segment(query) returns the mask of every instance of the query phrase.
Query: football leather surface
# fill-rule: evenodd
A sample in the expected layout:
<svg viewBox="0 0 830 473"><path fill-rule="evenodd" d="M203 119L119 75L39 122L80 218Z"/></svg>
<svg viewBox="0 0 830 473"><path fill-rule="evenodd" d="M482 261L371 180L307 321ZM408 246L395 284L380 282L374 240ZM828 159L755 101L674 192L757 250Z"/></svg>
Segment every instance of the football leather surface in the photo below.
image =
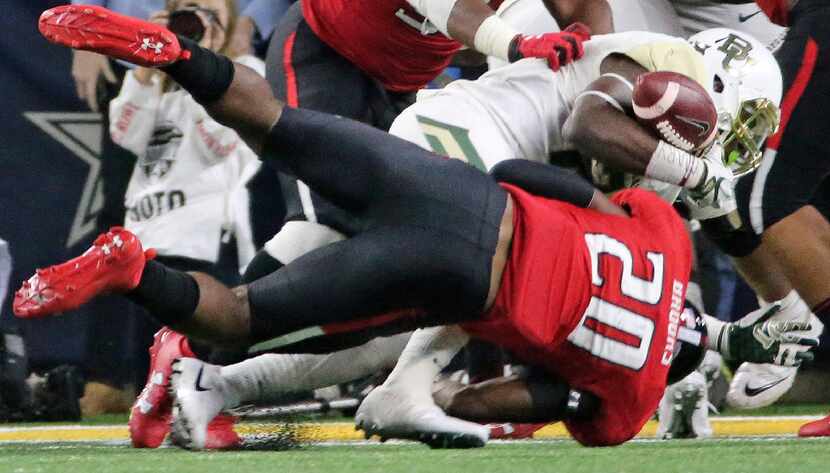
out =
<svg viewBox="0 0 830 473"><path fill-rule="evenodd" d="M705 89L691 78L679 73L664 71L641 74L635 81L632 99L633 109L638 121L651 130L660 138L674 146L688 152L693 152L707 147L714 139L717 129L717 113L714 103Z"/></svg>

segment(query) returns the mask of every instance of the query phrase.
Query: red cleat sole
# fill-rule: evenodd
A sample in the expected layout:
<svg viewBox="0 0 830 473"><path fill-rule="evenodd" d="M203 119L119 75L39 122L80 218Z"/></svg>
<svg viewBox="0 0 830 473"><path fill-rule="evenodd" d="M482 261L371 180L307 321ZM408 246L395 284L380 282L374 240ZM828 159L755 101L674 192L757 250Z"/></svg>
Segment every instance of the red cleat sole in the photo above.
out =
<svg viewBox="0 0 830 473"><path fill-rule="evenodd" d="M91 5L64 5L44 11L39 20L39 29L42 35L51 42L75 49L91 51L147 67L159 67L171 64L180 59L186 59L190 53L182 49L175 34L162 26L146 21L116 13L102 7Z"/></svg>
<svg viewBox="0 0 830 473"><path fill-rule="evenodd" d="M154 250L144 252L138 239L131 232L115 227L108 232L99 236L93 245L85 253L62 264L39 270L23 284L14 296L13 309L15 315L20 318L34 318L57 314L77 308L97 295L113 291L118 292L125 292L135 287L139 282L146 261L154 256Z"/></svg>

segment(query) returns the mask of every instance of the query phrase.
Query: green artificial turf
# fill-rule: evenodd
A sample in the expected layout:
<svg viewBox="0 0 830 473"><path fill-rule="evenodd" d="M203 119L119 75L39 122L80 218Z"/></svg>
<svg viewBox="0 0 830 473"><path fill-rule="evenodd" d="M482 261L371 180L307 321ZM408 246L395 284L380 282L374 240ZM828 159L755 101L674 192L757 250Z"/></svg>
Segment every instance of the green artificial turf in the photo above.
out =
<svg viewBox="0 0 830 473"><path fill-rule="evenodd" d="M155 450L137 450L122 446L51 444L8 445L0 447L0 472L19 473L84 472L102 473L137 472L260 473L264 472L349 473L381 472L386 473L420 472L431 473L476 472L522 473L558 472L681 473L699 472L712 473L801 473L824 472L830 459L830 440L771 439L767 440L731 440L636 442L615 448L589 449L568 441L550 442L522 442L489 445L485 448L473 450L430 450L424 446L412 444L310 446L288 451L189 452L171 448Z"/></svg>

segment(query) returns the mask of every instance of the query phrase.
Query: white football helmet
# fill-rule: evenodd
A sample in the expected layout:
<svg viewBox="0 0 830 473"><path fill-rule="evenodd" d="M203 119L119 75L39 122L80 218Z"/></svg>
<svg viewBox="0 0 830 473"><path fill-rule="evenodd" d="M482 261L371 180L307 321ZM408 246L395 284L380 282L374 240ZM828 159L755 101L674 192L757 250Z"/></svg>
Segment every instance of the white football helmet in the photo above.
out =
<svg viewBox="0 0 830 473"><path fill-rule="evenodd" d="M773 55L763 44L747 33L725 28L715 28L699 32L688 39L691 45L702 54L710 80L703 85L709 90L717 109L719 117L719 138L724 148L724 161L737 177L751 172L760 164L764 140L778 129L780 118L779 107L783 90L781 70Z"/></svg>

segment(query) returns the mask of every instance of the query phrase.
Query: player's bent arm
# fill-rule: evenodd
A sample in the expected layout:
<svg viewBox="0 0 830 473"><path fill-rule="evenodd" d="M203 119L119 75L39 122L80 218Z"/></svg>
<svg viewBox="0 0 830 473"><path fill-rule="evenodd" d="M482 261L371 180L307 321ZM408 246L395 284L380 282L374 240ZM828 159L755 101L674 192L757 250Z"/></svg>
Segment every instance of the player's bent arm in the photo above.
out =
<svg viewBox="0 0 830 473"><path fill-rule="evenodd" d="M544 4L558 24L562 27L578 22L585 24L591 29L592 34L607 34L613 32L613 23L611 10L607 0L543 0Z"/></svg>
<svg viewBox="0 0 830 473"><path fill-rule="evenodd" d="M439 381L434 388L433 398L438 406L451 416L475 422L551 422L569 419L588 419L599 409L599 400L591 394L574 390L564 383L541 371L535 371L523 377L517 375L492 379L484 382L470 385L464 385L448 380Z"/></svg>
<svg viewBox="0 0 830 473"><path fill-rule="evenodd" d="M651 157L658 145L658 140L631 117L627 115L631 102L631 90L625 82L614 76L603 76L590 84L577 99L573 109L563 127L563 138L570 143L584 156L596 159L618 170L637 175L645 175Z"/></svg>
<svg viewBox="0 0 830 473"><path fill-rule="evenodd" d="M499 163L491 169L490 174L499 182L515 185L533 194L548 198L565 201L580 207L593 209L600 212L623 216L627 216L626 212L620 207L609 200L605 195L584 179L574 173L553 165L546 164L520 159L510 159Z"/></svg>
<svg viewBox="0 0 830 473"><path fill-rule="evenodd" d="M577 98L573 110L563 128L563 136L584 156L593 158L618 170L695 190L707 181L707 166L703 160L670 145L654 136L631 116L632 72L630 64L625 66L630 70L625 75L615 72L605 74L590 84ZM646 70L637 65L641 73Z"/></svg>
<svg viewBox="0 0 830 473"><path fill-rule="evenodd" d="M590 31L583 25L576 26L571 30L530 37L523 35L495 14L494 10L480 0L406 0L416 11L425 17L442 33L486 55L513 62L526 57L538 57L547 59L551 67L556 70L563 64L579 58L583 52L581 43L590 37ZM607 28L599 19L590 20L597 21L601 30ZM599 13L591 11L592 16L600 17Z"/></svg>

